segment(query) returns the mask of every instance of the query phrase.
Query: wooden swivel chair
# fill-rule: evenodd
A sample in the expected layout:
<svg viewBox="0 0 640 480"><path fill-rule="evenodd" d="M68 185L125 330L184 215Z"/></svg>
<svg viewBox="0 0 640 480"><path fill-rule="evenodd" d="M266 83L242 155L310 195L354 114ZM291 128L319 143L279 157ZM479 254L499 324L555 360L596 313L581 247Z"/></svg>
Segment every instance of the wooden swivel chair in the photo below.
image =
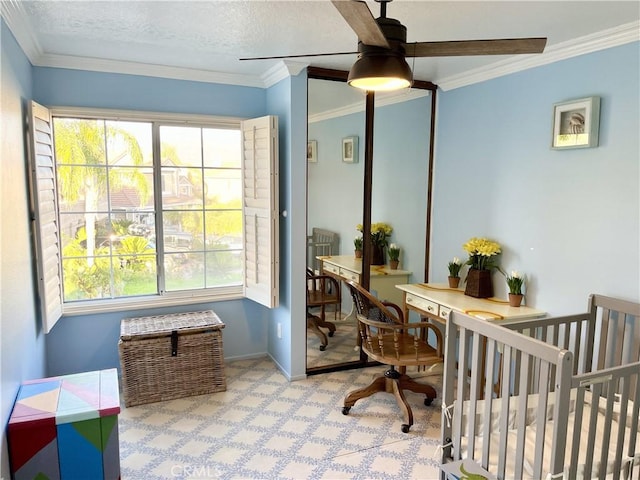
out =
<svg viewBox="0 0 640 480"><path fill-rule="evenodd" d="M428 322L404 323L402 310L396 304L380 301L358 284L349 281L348 285L357 312L358 326L362 342L363 351L373 360L389 366L384 375L376 378L369 386L352 391L345 398L342 413L346 416L354 404L360 399L381 391L394 394L404 416L404 422L400 429L406 434L413 424L413 414L404 394L403 389L427 395L423 403L428 406L437 395L435 389L429 385L418 383L405 374L398 371L396 367L416 366L427 366L443 362L443 339L440 330ZM429 345L424 339L428 330L434 331L436 338L436 349Z"/></svg>
<svg viewBox="0 0 640 480"><path fill-rule="evenodd" d="M329 337L332 337L337 328L334 323L326 321L326 308L329 304L334 306L334 321L337 317L337 314L340 309L341 303L341 291L339 282L333 277L326 275L316 275L313 270L307 268L307 327L310 329L320 338L321 344L319 350L324 351L329 343L326 334L318 327L327 328L329 331ZM314 315L309 309L320 307L320 316Z"/></svg>

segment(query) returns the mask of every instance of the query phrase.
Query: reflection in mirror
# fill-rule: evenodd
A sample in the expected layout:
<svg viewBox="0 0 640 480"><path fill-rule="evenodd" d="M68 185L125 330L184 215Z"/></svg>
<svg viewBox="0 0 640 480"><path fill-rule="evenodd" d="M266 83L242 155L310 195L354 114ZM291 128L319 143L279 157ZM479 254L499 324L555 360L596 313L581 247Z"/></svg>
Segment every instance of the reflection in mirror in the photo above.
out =
<svg viewBox="0 0 640 480"><path fill-rule="evenodd" d="M308 142L314 142L316 161L308 163L308 187L307 216L308 240L308 266L317 274L328 273L316 256L354 256L353 240L356 234L356 225L362 222L363 182L363 150L355 151L352 163L343 162L343 139L349 137L364 138L364 94L343 82L309 78L308 83ZM347 289L338 281L341 301L335 313L333 305L325 307L325 319L335 325L335 332L330 332L331 326L317 328L317 317L323 316L320 308L309 308L307 335L307 368L310 369L349 362L360 362L360 351L357 345L356 321L354 317L345 318L351 309L351 302Z"/></svg>
<svg viewBox="0 0 640 480"><path fill-rule="evenodd" d="M319 274L322 267L315 255L331 255L331 261L323 260L325 268L343 275L352 270L355 276L362 267L354 252L354 239L360 235L356 227L363 222L365 115L365 95L341 82L309 78L308 91L309 118L307 139L314 142L316 161L308 163L308 185L307 224L309 239L308 267ZM385 267L371 267L371 290L381 298L402 305L402 295L394 284L424 282L428 182L431 110L431 97L428 90L412 89L376 96L374 127L372 198L371 223L385 222L393 228L389 241L400 246L400 270L390 273L388 256ZM342 286L341 308L334 319L333 307L326 307L325 319L335 324L335 332L320 326L320 334L316 330L317 323L311 317L307 332L307 370L340 365L349 362L361 363L357 339L355 316L350 312L352 304L346 287ZM358 149L351 162L343 162L343 138L357 138ZM320 317L318 308L312 312Z"/></svg>

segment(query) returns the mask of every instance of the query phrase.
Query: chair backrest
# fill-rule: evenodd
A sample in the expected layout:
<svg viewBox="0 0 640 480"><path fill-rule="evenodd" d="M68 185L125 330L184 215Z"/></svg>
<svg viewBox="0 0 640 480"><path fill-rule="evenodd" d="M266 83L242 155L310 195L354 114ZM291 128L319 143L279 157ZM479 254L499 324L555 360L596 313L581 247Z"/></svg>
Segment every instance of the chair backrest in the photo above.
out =
<svg viewBox="0 0 640 480"><path fill-rule="evenodd" d="M348 287L350 291L357 313L370 320L388 323L403 323L404 321L402 310L397 305L387 302L382 302L357 283L352 282L348 282Z"/></svg>
<svg viewBox="0 0 640 480"><path fill-rule="evenodd" d="M425 322L405 323L402 311L397 305L389 302L381 302L369 292L354 282L347 282L357 312L358 328L362 341L362 347L365 353L372 359L388 365L401 366L426 366L442 361L442 337L439 331L435 332L437 343L435 348L431 347L424 339L426 335L426 330L437 330L432 324Z"/></svg>
<svg viewBox="0 0 640 480"><path fill-rule="evenodd" d="M319 270L319 263L316 257L319 256L326 256L337 255L339 251L339 234L325 229L314 227L312 230L312 235L308 236L308 254L307 265L315 271Z"/></svg>
<svg viewBox="0 0 640 480"><path fill-rule="evenodd" d="M341 291L339 282L334 277L327 275L316 275L312 269L307 268L307 306L310 307L330 304L341 305Z"/></svg>

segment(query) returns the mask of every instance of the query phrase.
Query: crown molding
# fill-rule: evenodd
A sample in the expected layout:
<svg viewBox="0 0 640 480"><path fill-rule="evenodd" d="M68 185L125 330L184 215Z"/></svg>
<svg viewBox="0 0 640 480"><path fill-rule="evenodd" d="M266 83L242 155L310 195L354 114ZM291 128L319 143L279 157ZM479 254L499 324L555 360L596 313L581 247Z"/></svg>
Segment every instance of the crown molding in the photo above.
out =
<svg viewBox="0 0 640 480"><path fill-rule="evenodd" d="M392 92L380 93L376 94L375 101L376 107L381 107L413 100L420 98L425 97L430 95L430 91L421 89L405 89ZM313 123L343 116L364 111L365 109L365 102L363 101L341 107L325 111L324 112L308 116L308 123Z"/></svg>
<svg viewBox="0 0 640 480"><path fill-rule="evenodd" d="M42 49L27 20L27 16L22 3L18 0L2 0L1 5L0 12L7 25L30 62L34 65L34 60L40 57L43 53Z"/></svg>
<svg viewBox="0 0 640 480"><path fill-rule="evenodd" d="M34 66L70 69L146 76L200 82L226 84L262 88L266 87L260 78L251 75L229 74L212 71L133 62L73 56L44 54L36 61L31 61Z"/></svg>
<svg viewBox="0 0 640 480"><path fill-rule="evenodd" d="M451 90L536 67L549 64L570 58L637 41L640 41L640 22L636 21L550 46L541 54L521 56L498 62L479 68L467 71L461 74L441 78L434 81L443 91Z"/></svg>
<svg viewBox="0 0 640 480"><path fill-rule="evenodd" d="M309 65L308 63L298 62L287 60L283 60L268 70L260 77L263 87L268 88L274 85L285 78L292 76L296 76Z"/></svg>

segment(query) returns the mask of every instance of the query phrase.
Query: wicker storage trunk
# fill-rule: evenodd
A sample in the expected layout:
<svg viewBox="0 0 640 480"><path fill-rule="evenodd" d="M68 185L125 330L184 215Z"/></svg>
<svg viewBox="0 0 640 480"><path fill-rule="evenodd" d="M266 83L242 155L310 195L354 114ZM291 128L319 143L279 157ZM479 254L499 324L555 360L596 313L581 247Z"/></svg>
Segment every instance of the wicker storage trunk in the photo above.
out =
<svg viewBox="0 0 640 480"><path fill-rule="evenodd" d="M123 394L126 407L195 395L226 391L226 382L224 370L222 331L224 325L213 311L204 311L122 319L119 346Z"/></svg>

